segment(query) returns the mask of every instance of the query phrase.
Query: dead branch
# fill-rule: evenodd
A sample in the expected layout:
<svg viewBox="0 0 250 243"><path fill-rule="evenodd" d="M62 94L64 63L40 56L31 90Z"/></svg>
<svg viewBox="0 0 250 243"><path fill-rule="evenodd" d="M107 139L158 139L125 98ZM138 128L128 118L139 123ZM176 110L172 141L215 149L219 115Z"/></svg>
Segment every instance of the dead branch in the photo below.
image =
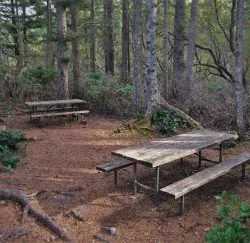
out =
<svg viewBox="0 0 250 243"><path fill-rule="evenodd" d="M66 233L58 226L56 224L52 219L47 216L44 215L37 211L35 207L31 205L29 200L25 194L18 190L4 190L0 189L0 199L9 200L16 202L22 206L22 208L28 208L28 214L32 216L37 222L43 225L47 228L49 229L61 239L65 241L70 241L70 240Z"/></svg>

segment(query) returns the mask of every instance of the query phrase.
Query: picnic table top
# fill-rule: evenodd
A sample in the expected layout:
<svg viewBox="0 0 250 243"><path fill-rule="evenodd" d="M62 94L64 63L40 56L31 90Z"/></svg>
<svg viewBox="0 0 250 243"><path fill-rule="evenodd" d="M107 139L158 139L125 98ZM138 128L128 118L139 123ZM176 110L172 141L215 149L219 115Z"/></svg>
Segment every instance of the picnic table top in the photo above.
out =
<svg viewBox="0 0 250 243"><path fill-rule="evenodd" d="M137 162L145 163L152 167L157 167L161 165L169 163L173 161L193 154L203 149L211 146L216 145L229 140L238 138L238 136L233 134L221 132L217 132L205 129L192 132L161 139L159 139L148 142L134 146L117 150L111 153L115 155L127 158Z"/></svg>
<svg viewBox="0 0 250 243"><path fill-rule="evenodd" d="M56 105L73 104L77 104L86 103L86 101L85 100L75 99L67 99L65 100L58 100L42 101L26 102L24 103L27 105L31 107L42 106Z"/></svg>

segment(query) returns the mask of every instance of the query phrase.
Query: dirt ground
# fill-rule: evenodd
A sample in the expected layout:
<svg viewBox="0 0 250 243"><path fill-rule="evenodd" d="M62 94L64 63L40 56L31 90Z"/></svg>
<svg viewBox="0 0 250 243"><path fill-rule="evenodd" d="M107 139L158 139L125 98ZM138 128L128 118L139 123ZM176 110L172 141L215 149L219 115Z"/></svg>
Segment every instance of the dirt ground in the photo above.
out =
<svg viewBox="0 0 250 243"><path fill-rule="evenodd" d="M119 133L114 132L115 128L121 127L122 122L95 116L90 116L87 120L87 124L80 124L75 121L67 121L53 122L49 124L45 122L43 127L39 128L29 122L28 116L11 116L4 119L7 129L19 129L24 132L30 137L36 137L42 140L26 142L20 145L22 151L26 149L23 160L11 173L0 170L0 189L19 189L29 195L38 193L36 197L30 198L32 204L36 206L38 210L51 217L69 235L73 242L101 242L96 238L100 237L107 242L203 242L205 232L209 230L219 219L215 209L216 203L215 196L225 190L230 194L236 194L240 201L250 201L250 167L247 168L248 175L245 181L240 180L240 168L236 169L224 176L186 195L186 210L183 215L177 215L179 207L179 200L175 200L171 196L161 195L161 206L156 209L153 199L153 194L141 189L137 195L133 195L132 176L132 168L127 168L118 172L118 188L113 185L113 174L106 174L98 172L95 167L113 158L111 152L117 149L153 138L126 131ZM40 242L61 241L51 233L28 216L23 223L20 223L21 213L20 207L12 202L0 201L0 236L11 230L21 231L24 235L9 237L10 242ZM185 177L197 171L197 158L190 156L182 163L176 162L164 167L160 174L162 183L166 185ZM139 169L140 180L149 185L153 185L153 171L141 165ZM250 152L250 142L238 144L236 148L224 150L224 158L245 151ZM118 233L114 236L110 236L100 229L104 226L115 227ZM218 151L210 149L205 152L211 158L216 157ZM82 217L82 221L78 220L70 214L72 210ZM201 169L211 166L211 163L203 162Z"/></svg>

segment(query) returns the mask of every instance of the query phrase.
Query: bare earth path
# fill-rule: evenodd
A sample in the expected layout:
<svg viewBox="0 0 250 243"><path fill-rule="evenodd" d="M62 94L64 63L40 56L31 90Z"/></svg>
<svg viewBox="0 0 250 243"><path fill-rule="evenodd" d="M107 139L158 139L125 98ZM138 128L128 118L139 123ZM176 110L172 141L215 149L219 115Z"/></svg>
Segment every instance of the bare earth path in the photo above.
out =
<svg viewBox="0 0 250 243"><path fill-rule="evenodd" d="M95 170L95 166L112 158L111 152L122 147L141 142L149 138L144 137L128 132L114 133L114 129L121 126L122 122L98 117L89 117L87 125L80 124L76 122L46 124L42 129L27 123L29 117L21 117L13 116L5 119L7 128L18 129L26 132L28 136L41 138L41 141L33 141L26 144L26 157L13 172L9 173L0 172L0 188L5 189L17 188L29 195L39 192L36 196L30 197L33 204L44 213L52 217L69 235L74 242L99 242L94 236L100 236L111 242L203 242L204 233L219 220L215 211L216 202L214 196L225 190L229 193L235 193L240 200L246 200L250 204L250 191L249 166L247 179L243 181L239 180L240 172L236 170L194 191L187 195L185 215L175 216L174 212L178 210L179 201L165 195L161 198L162 204L160 208L156 210L150 193L141 190L137 196L132 195L131 169L125 169L119 173L117 189L113 185L113 175L104 175ZM12 242L37 242L60 241L43 227L36 224L31 218L27 217L24 223L20 223L21 211L19 206L6 202L0 201L0 235L11 229L21 229L25 234L23 236L10 238ZM195 172L197 163L196 158L190 157L184 161L184 164L176 163L166 167L162 172L161 176L166 185ZM226 149L226 157L239 152L250 151L250 143L242 143L235 149ZM148 184L153 183L152 171L141 166L140 171L143 179ZM117 229L117 236L109 236L101 231L101 226L111 226ZM72 210L82 217L83 221L76 220L69 212ZM207 154L212 157L216 156L217 151L208 150ZM203 163L203 168L212 164Z"/></svg>

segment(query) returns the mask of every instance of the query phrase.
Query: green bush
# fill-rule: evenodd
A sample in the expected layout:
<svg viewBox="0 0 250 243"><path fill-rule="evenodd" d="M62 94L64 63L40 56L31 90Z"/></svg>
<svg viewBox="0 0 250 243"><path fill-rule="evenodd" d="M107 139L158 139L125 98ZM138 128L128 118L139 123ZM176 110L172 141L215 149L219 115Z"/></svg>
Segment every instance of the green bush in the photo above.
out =
<svg viewBox="0 0 250 243"><path fill-rule="evenodd" d="M132 112L133 104L132 105L133 97L133 86L129 84L121 84L115 76L108 75L100 73L89 73L86 78L84 86L84 90L85 94L91 109L95 112L107 115L113 115L122 117L131 116Z"/></svg>
<svg viewBox="0 0 250 243"><path fill-rule="evenodd" d="M25 69L23 75L25 79L34 81L35 82L43 86L46 85L48 85L55 81L57 73L55 69L44 67L37 67L33 68L29 68Z"/></svg>
<svg viewBox="0 0 250 243"><path fill-rule="evenodd" d="M187 126L187 123L182 119L173 115L170 111L166 109L167 110L162 110L157 112L152 118L152 125L157 129L155 130L161 133L171 135L177 133L178 129L181 125L186 126Z"/></svg>
<svg viewBox="0 0 250 243"><path fill-rule="evenodd" d="M12 147L12 148L16 147L17 143L25 139L25 134L19 131L11 130L2 130L4 131L0 131L0 145L3 146L7 145L8 147Z"/></svg>
<svg viewBox="0 0 250 243"><path fill-rule="evenodd" d="M13 168L15 168L17 163L20 161L20 157L19 156L14 154L12 150L14 148L16 148L17 143L23 140L24 140L25 134L21 132L12 130L8 130L4 131L0 131L0 162L10 170Z"/></svg>
<svg viewBox="0 0 250 243"><path fill-rule="evenodd" d="M236 210L237 199L235 195L230 195L229 201L226 192L223 192L220 196L216 196L216 199L221 203L215 207L221 219L222 223L221 225L217 225L210 231L205 234L205 238L206 242L211 243L250 243L250 230L246 228L246 223L250 216L250 209L249 205L245 202L241 202L238 209Z"/></svg>

